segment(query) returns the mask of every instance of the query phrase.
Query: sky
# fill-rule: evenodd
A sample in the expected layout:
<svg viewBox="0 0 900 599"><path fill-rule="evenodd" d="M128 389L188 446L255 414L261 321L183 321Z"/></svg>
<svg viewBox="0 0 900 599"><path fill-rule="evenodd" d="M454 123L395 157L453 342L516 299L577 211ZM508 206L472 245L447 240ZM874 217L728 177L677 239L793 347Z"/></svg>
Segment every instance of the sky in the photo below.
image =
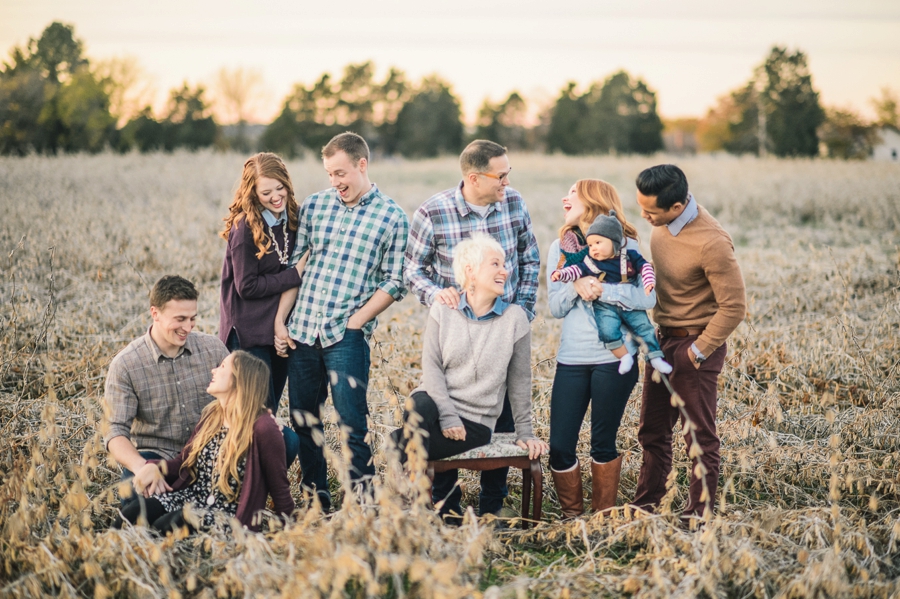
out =
<svg viewBox="0 0 900 599"><path fill-rule="evenodd" d="M535 104L552 102L568 81L576 81L582 89L622 68L643 79L657 92L658 110L663 117L702 116L718 97L746 82L774 44L805 52L822 104L854 109L870 119L874 114L869 101L885 86L900 94L900 3L896 0L763 0L736 2L725 0L635 0L611 2L605 0L505 1L340 0L332 3L303 0L238 1L234 0L0 0L0 50L5 58L11 48L37 36L54 19L73 25L91 60L122 56L135 57L156 90L157 105L181 82L211 84L220 67L257 69L263 77L255 119L267 123L278 114L285 97L295 83L311 84L325 71L339 77L345 64L373 60L380 80L392 65L404 70L413 81L435 72L448 81L462 101L465 117L470 123L485 97L497 102L516 89Z"/></svg>

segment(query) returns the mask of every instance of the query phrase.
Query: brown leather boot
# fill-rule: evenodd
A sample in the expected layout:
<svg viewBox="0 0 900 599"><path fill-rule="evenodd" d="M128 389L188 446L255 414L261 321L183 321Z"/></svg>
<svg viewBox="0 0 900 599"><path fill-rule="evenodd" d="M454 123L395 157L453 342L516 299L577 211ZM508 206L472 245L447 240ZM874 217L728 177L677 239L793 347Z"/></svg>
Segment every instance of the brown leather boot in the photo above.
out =
<svg viewBox="0 0 900 599"><path fill-rule="evenodd" d="M594 513L610 508L615 507L620 480L623 455L619 455L615 460L602 464L592 460L591 464L592 482L592 499L591 506Z"/></svg>
<svg viewBox="0 0 900 599"><path fill-rule="evenodd" d="M576 463L575 467L570 470L560 472L555 470L551 469L552 478L556 489L563 515L567 519L579 516L584 513L583 500L583 489L580 466Z"/></svg>

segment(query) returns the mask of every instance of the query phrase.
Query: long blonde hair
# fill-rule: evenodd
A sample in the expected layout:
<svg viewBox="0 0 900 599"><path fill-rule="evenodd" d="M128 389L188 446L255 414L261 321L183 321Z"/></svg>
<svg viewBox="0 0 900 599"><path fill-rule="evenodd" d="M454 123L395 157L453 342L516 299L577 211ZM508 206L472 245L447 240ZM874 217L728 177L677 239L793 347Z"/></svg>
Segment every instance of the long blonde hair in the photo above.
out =
<svg viewBox="0 0 900 599"><path fill-rule="evenodd" d="M219 235L227 241L232 228L243 218L252 232L254 243L258 250L257 259L261 259L267 252L272 251L271 241L265 232L262 214L263 209L256 192L257 181L261 177L277 180L285 187L287 197L285 204L287 227L292 231L296 231L298 224L298 207L290 177L283 161L276 154L263 152L250 157L244 164L240 185L229 208L229 213L224 220L225 228Z"/></svg>
<svg viewBox="0 0 900 599"><path fill-rule="evenodd" d="M560 230L560 239L569 230L579 227L583 230L587 229L597 216L601 214L608 215L610 211L615 210L616 216L622 225L626 237L638 240L638 236L636 228L625 220L623 207L615 187L604 181L597 179L581 179L576 182L575 186L577 195L584 206L584 212L581 217L580 222L576 225L564 225Z"/></svg>
<svg viewBox="0 0 900 599"><path fill-rule="evenodd" d="M218 400L207 405L201 414L200 425L191 444L189 452L181 467L190 469L192 481L196 479L196 463L201 451L221 429L226 419L230 426L220 447L213 470L214 487L218 488L229 502L237 501L243 482L238 474L238 462L248 451L253 439L253 425L266 410L266 402L269 393L270 375L268 366L260 359L244 351L238 350L232 353L232 388L228 402L224 408ZM231 478L238 482L234 491L229 484Z"/></svg>

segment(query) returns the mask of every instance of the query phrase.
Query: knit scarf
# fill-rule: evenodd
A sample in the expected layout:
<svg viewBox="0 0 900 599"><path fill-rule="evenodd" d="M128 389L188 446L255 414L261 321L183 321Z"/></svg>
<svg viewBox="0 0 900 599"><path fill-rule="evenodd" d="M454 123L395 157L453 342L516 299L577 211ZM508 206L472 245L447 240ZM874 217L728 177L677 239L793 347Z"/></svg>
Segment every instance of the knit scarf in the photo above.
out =
<svg viewBox="0 0 900 599"><path fill-rule="evenodd" d="M576 264L581 263L588 254L589 249L587 245L586 241L580 231L576 229L569 229L560 236L560 258L557 265L557 269L559 269Z"/></svg>

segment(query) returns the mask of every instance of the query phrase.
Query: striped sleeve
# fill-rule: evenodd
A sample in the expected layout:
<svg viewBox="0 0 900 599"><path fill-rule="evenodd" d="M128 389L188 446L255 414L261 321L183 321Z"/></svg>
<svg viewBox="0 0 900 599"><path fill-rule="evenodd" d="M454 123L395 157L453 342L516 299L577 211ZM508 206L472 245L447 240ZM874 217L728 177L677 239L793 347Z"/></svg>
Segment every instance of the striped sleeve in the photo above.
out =
<svg viewBox="0 0 900 599"><path fill-rule="evenodd" d="M655 287L656 282L654 269L650 263L646 262L641 269L641 277L644 288L649 290L650 288Z"/></svg>

